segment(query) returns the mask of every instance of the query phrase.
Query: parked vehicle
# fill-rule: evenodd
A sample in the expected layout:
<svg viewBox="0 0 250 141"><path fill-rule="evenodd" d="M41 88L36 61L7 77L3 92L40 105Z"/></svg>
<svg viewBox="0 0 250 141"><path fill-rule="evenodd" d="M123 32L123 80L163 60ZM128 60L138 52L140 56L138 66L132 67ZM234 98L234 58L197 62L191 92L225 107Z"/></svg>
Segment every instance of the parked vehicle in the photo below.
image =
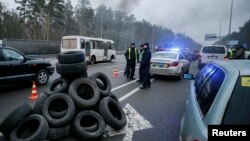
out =
<svg viewBox="0 0 250 141"><path fill-rule="evenodd" d="M54 71L54 67L52 65L49 61L41 60L35 60L28 57L21 52L13 48L7 47L0 47L0 86L18 82L23 81L28 81L32 80L36 81L38 85L46 85L49 80L50 75L52 75Z"/></svg>
<svg viewBox="0 0 250 141"><path fill-rule="evenodd" d="M61 52L72 51L83 51L85 54L85 60L90 63L93 64L97 63L95 62L106 61L111 61L114 59L116 59L116 53L114 45L114 41L105 39L96 38L80 36L64 36L62 39Z"/></svg>
<svg viewBox="0 0 250 141"><path fill-rule="evenodd" d="M160 51L152 54L151 65L150 72L152 75L155 74L162 75L175 76L179 78L180 79L182 79L183 74L189 72L189 68L190 64L189 62L184 56L181 52L169 51Z"/></svg>
<svg viewBox="0 0 250 141"><path fill-rule="evenodd" d="M213 61L220 60L224 60L227 56L227 50L226 46L214 45L212 46L203 46L201 50L199 56L200 54L198 61L198 68L200 69L208 63L209 63Z"/></svg>
<svg viewBox="0 0 250 141"><path fill-rule="evenodd" d="M212 63L207 64L198 74L193 80L193 74L185 74L184 77L186 79L191 79L191 86L188 92L189 95L186 104L186 111L185 111L181 121L180 136L179 136L181 141L207 141L208 137L208 125L211 125L250 124L250 115L249 111L250 101L250 60L231 60L227 61L216 61Z"/></svg>

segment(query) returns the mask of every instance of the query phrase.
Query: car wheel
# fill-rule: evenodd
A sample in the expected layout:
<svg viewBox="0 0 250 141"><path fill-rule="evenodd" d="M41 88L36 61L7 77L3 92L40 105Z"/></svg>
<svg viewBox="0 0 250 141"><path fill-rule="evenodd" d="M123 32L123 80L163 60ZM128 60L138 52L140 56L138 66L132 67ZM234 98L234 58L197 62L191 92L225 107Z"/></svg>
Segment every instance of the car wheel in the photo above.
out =
<svg viewBox="0 0 250 141"><path fill-rule="evenodd" d="M91 65L92 65L96 63L96 59L93 55L91 58L91 63L90 61Z"/></svg>
<svg viewBox="0 0 250 141"><path fill-rule="evenodd" d="M41 70L39 70L36 74L36 83L39 85L44 85L48 83L49 79L49 74L47 70L43 69Z"/></svg>
<svg viewBox="0 0 250 141"><path fill-rule="evenodd" d="M178 77L178 80L182 80L183 76L183 69Z"/></svg>

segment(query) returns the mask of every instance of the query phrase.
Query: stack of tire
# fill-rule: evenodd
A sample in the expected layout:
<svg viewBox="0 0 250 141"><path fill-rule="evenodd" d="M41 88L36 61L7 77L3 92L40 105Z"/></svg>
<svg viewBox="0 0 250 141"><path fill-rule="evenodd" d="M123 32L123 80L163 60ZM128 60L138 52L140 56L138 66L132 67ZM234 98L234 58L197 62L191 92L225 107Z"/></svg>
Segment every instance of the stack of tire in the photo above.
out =
<svg viewBox="0 0 250 141"><path fill-rule="evenodd" d="M111 85L110 81L106 75L100 72L92 74L89 78L87 75L87 64L85 60L84 52L67 52L59 54L56 66L57 73L62 76L50 83L46 92L40 94L33 108L31 108L29 104L24 104L11 113L0 125L0 130L7 139L13 141L32 141L55 140L60 140L65 138L72 133L80 140L97 140L102 137L106 129L106 124L116 130L122 129L126 124L126 117L116 96L111 93Z"/></svg>

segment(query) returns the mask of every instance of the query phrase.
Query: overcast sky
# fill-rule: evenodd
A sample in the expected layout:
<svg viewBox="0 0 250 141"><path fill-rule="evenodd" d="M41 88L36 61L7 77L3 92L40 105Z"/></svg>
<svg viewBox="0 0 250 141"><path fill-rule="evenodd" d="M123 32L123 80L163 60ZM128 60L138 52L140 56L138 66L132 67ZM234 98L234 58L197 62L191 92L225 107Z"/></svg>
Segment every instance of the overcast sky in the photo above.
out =
<svg viewBox="0 0 250 141"><path fill-rule="evenodd" d="M197 41L203 44L208 44L212 42L205 42L204 39L205 34L218 33L219 35L220 19L222 24L222 35L228 34L229 24L229 20L231 0L90 0L93 7L96 7L103 3L108 6L116 10L120 9L125 11L129 14L134 14L139 20L144 19L151 22L151 23L163 26L172 30L175 32L185 33L193 38ZM232 26L232 31L238 31L239 27L243 26L246 21L250 19L250 0L234 0L234 4ZM2 0L9 8L15 8L14 0ZM78 0L71 0L74 7L78 2Z"/></svg>

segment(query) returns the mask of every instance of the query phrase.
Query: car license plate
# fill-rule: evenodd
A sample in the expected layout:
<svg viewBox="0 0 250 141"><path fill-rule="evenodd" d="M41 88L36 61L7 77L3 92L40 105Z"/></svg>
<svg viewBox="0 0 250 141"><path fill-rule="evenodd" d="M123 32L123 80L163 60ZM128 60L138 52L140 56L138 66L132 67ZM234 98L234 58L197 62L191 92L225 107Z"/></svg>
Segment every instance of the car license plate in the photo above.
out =
<svg viewBox="0 0 250 141"><path fill-rule="evenodd" d="M154 65L152 66L156 67L160 67L160 68L164 66L162 63L154 63Z"/></svg>

